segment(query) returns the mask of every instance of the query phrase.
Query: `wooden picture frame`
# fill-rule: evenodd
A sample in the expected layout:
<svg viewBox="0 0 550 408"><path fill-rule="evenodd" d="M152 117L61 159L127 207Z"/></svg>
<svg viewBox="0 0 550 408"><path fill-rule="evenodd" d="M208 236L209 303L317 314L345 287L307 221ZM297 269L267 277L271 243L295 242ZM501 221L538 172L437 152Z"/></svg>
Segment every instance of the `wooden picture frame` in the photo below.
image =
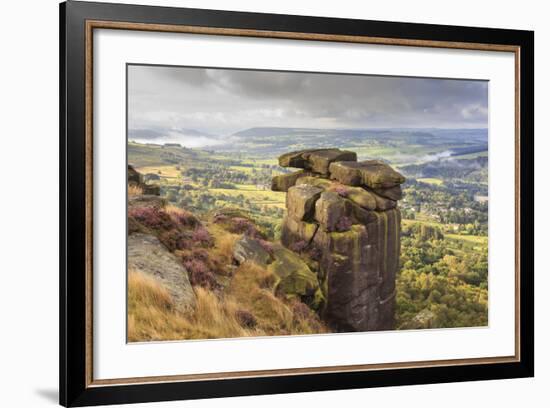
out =
<svg viewBox="0 0 550 408"><path fill-rule="evenodd" d="M534 166L534 32L525 31L312 17L68 1L60 5L60 305L60 403L65 406L79 406L313 391L525 377L534 376ZM511 52L515 54L516 71L515 86L515 198L516 285L515 292L515 354L510 356L381 364L294 368L290 369L96 380L93 374L92 279L93 261L93 83L92 79L93 31L102 28L121 30L187 33L220 36L236 36L405 46Z"/></svg>

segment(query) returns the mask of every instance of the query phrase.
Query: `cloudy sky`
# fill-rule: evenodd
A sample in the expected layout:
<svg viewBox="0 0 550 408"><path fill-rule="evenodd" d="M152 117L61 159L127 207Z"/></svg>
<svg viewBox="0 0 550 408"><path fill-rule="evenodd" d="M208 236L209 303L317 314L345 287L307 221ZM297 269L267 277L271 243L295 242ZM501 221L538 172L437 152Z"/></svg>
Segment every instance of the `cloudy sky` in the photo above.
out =
<svg viewBox="0 0 550 408"><path fill-rule="evenodd" d="M182 140L197 146L209 144L213 139L208 135L225 136L253 127L362 128L432 127L445 128L486 128L488 105L487 82L396 77L256 71L131 65L128 69L128 126L130 139L158 139Z"/></svg>

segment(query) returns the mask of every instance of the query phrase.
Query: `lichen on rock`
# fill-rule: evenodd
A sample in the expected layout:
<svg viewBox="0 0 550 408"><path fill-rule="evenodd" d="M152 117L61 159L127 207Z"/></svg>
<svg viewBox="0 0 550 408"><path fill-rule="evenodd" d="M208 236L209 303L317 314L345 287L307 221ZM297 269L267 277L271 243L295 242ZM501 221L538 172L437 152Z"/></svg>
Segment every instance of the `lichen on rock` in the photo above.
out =
<svg viewBox="0 0 550 408"><path fill-rule="evenodd" d="M394 170L387 164L377 160L369 160L361 162L345 161L332 163L329 168L331 178L339 181L342 183L357 186L361 185L373 189L388 189L399 185L405 182L405 178L401 174Z"/></svg>
<svg viewBox="0 0 550 408"><path fill-rule="evenodd" d="M295 298L309 305L314 308L319 308L324 300L317 276L301 258L301 257L294 252L280 245L274 247L273 255L275 260L268 266L268 270L274 274L277 278L275 290L280 294L290 299Z"/></svg>
<svg viewBox="0 0 550 408"><path fill-rule="evenodd" d="M308 164L307 168L311 169L312 172L325 175L328 175L329 169L329 165L334 162L341 161L356 161L357 157L355 152L345 151L338 149L325 149L321 150L317 150L310 152L303 153L303 156Z"/></svg>
<svg viewBox="0 0 550 408"><path fill-rule="evenodd" d="M294 186L300 178L310 176L314 173L302 170L286 174L277 175L272 178L272 182L271 189L274 191L287 192L289 188Z"/></svg>
<svg viewBox="0 0 550 408"><path fill-rule="evenodd" d="M338 223L343 217L347 217L350 215L351 207L348 200L342 197L337 192L323 192L320 196L315 205L315 219L325 231L335 231Z"/></svg>
<svg viewBox="0 0 550 408"><path fill-rule="evenodd" d="M401 200L403 196L403 193L400 185L399 185L392 187L384 189L385 188L377 188L373 189L374 192L380 196L396 201Z"/></svg>
<svg viewBox="0 0 550 408"><path fill-rule="evenodd" d="M260 265L266 265L271 262L272 258L271 254L261 245L260 241L251 237L245 235L235 242L233 249L233 257L238 264L241 264L247 261L256 263Z"/></svg>
<svg viewBox="0 0 550 408"><path fill-rule="evenodd" d="M315 203L323 191L321 188L310 185L299 185L290 188L287 193L286 200L287 211L289 216L299 221L312 220L315 207Z"/></svg>
<svg viewBox="0 0 550 408"><path fill-rule="evenodd" d="M281 232L281 243L288 248L290 248L295 244L301 242L301 246L305 248L310 245L319 226L317 223L300 221L286 215L283 221Z"/></svg>
<svg viewBox="0 0 550 408"><path fill-rule="evenodd" d="M402 196L401 184L405 181L404 177L384 162L375 160L357 162L356 153L337 149L314 149L288 153L279 158L280 166L301 168L308 171L308 175L302 174L293 181L294 186L288 188L287 199L287 215L284 219L281 232L281 243L288 249L284 259L308 259L302 263L315 276L324 300L319 312L324 321L335 331L389 330L394 328L395 290L395 280L399 265L401 218L397 203ZM286 269L297 270L296 265L276 260L269 266L277 269L279 275L284 275ZM297 288L290 285L292 292Z"/></svg>
<svg viewBox="0 0 550 408"><path fill-rule="evenodd" d="M329 149L310 149L291 152L284 154L279 157L279 165L282 167L289 167L300 168L310 170L314 173L324 175L328 175L329 171L329 167L331 163L341 161L356 161L357 157L356 153L351 151L342 150L335 148L331 148Z"/></svg>

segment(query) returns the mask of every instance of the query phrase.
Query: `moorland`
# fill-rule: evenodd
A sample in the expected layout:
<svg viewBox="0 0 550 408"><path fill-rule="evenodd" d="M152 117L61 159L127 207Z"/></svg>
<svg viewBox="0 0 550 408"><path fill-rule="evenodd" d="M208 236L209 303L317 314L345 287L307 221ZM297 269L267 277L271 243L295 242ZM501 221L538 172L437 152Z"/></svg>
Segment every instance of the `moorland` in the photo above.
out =
<svg viewBox="0 0 550 408"><path fill-rule="evenodd" d="M402 213L402 227L400 269L397 279L396 329L483 326L488 322L488 146L486 129L299 129L291 128L252 128L234 134L211 146L191 149L180 143L157 143L153 141L133 140L128 141L128 162L143 175L145 182L160 186L160 194L173 210L191 214L204 227L205 233L213 243L206 256L212 258L226 258L234 235L211 221L213 216L222 209L236 209L245 214L267 244L279 242L281 231L281 222L285 214L285 193L271 190L271 177L291 171L278 165L277 157L282 153L308 148L336 147L356 151L359 160L378 159L385 161L407 177L399 206ZM131 321L138 322L132 340L214 337L267 334L293 334L328 331L313 315L295 302L290 303L267 295L251 305L250 290L262 290L246 280L231 282L242 274L220 270L228 262L209 258L199 267L194 260L186 265L201 302L209 302L227 313L241 317L246 322L231 318L231 330L221 332L204 329L201 333L170 331L154 332L150 321L140 319L139 302L130 302ZM208 279L199 279L193 268L201 268L201 276L209 271L230 286L237 295L230 298L234 312L229 313L215 294L219 287ZM265 319L261 311L254 317L255 309L291 310L281 318ZM129 289L154 285L147 281L133 284L144 277L134 277ZM268 279L266 273L255 268L252 274L260 279ZM174 317L164 315L163 319L173 321ZM129 294L130 299L136 299L137 293ZM296 322L295 314L304 317ZM189 321L182 326L193 327Z"/></svg>

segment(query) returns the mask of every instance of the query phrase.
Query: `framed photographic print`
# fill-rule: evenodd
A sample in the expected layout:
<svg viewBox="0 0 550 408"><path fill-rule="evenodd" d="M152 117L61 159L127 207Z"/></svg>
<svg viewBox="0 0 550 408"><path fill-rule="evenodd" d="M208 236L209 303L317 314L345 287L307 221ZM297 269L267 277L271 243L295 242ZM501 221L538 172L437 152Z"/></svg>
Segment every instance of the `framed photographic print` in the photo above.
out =
<svg viewBox="0 0 550 408"><path fill-rule="evenodd" d="M533 279L533 153L534 33L524 31L67 1L60 6L60 143L61 223L60 266L60 404L78 406L522 377L534 376Z"/></svg>

